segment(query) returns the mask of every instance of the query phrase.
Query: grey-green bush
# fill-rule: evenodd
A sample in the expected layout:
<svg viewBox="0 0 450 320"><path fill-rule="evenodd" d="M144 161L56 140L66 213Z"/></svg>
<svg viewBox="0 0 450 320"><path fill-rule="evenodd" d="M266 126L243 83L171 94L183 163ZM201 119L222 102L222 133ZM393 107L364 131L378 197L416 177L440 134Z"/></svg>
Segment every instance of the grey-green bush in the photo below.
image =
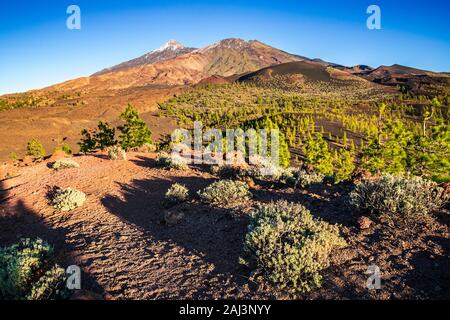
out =
<svg viewBox="0 0 450 320"><path fill-rule="evenodd" d="M188 200L189 196L189 191L186 187L186 186L181 184L175 183L168 190L165 195L165 199L166 203L172 204L176 204L184 202Z"/></svg>
<svg viewBox="0 0 450 320"><path fill-rule="evenodd" d="M220 177L220 178L227 179L238 179L243 177L247 175L248 174L247 169L243 166L227 164L224 164L220 165L215 165L211 166L211 173Z"/></svg>
<svg viewBox="0 0 450 320"><path fill-rule="evenodd" d="M299 169L291 169L291 171L286 174L283 178L287 183L295 187L307 188L309 186L313 184L322 183L323 183L325 176L322 174L313 172L309 173L307 171Z"/></svg>
<svg viewBox="0 0 450 320"><path fill-rule="evenodd" d="M271 158L266 158L259 156L252 156L249 161L253 164L248 168L247 173L248 175L255 179L266 181L271 181L278 182L282 176L286 173L286 169L278 164L272 162Z"/></svg>
<svg viewBox="0 0 450 320"><path fill-rule="evenodd" d="M200 198L201 198L202 202L213 205L226 206L231 206L240 204L245 202L250 199L252 195L246 183L239 181L225 180L221 180L213 183L204 189L197 192Z"/></svg>
<svg viewBox="0 0 450 320"><path fill-rule="evenodd" d="M65 212L73 210L79 207L84 203L86 199L86 195L82 192L78 190L70 188L58 188L52 196L51 203L56 210L60 211Z"/></svg>
<svg viewBox="0 0 450 320"><path fill-rule="evenodd" d="M321 286L322 280L321 271L329 266L330 255L334 249L345 246L346 242L339 236L339 227L314 218L304 206L286 201L279 201L268 204L261 204L253 211L250 224L245 239L244 249L256 263L258 270L273 284L280 289L292 292L306 293Z"/></svg>
<svg viewBox="0 0 450 320"><path fill-rule="evenodd" d="M174 155L165 153L166 152L162 152L158 154L156 161L157 165L168 169L184 170L188 170L190 168L189 167L186 160L182 157L178 155Z"/></svg>
<svg viewBox="0 0 450 320"><path fill-rule="evenodd" d="M41 239L33 240L29 239L25 239L18 243L4 248L0 248L0 300L31 300L54 299L62 297L65 293L65 271L57 265L52 265L49 268L49 261L53 255L53 248Z"/></svg>
<svg viewBox="0 0 450 320"><path fill-rule="evenodd" d="M79 164L73 160L71 159L61 159L52 163L51 167L55 170L59 170L71 168L79 168Z"/></svg>
<svg viewBox="0 0 450 320"><path fill-rule="evenodd" d="M359 210L366 211L392 218L411 219L417 219L426 217L431 212L441 207L447 200L443 190L435 182L418 177L414 177L395 176L386 174L375 180L360 182L350 194L350 203Z"/></svg>
<svg viewBox="0 0 450 320"><path fill-rule="evenodd" d="M115 145L107 148L108 156L110 160L127 160L127 156L126 152L121 146Z"/></svg>

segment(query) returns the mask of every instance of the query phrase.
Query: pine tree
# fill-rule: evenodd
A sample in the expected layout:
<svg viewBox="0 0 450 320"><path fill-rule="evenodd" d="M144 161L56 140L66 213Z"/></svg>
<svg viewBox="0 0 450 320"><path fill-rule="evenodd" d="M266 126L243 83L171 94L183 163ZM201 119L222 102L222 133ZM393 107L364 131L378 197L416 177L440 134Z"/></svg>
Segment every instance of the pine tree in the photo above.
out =
<svg viewBox="0 0 450 320"><path fill-rule="evenodd" d="M124 112L119 116L126 123L122 126L118 127L122 134L120 137L120 144L124 150L129 150L129 149L143 146L145 144L152 144L151 132L144 121L140 117L138 112L130 103Z"/></svg>
<svg viewBox="0 0 450 320"><path fill-rule="evenodd" d="M450 181L450 124L444 124L442 121L432 128L430 137L425 137L422 135L416 134L407 147L407 160L409 168L413 174L426 176L439 182Z"/></svg>
<svg viewBox="0 0 450 320"><path fill-rule="evenodd" d="M315 139L309 136L304 147L304 153L306 158L306 162L312 166L317 172L327 175L333 175L333 158L331 154L328 149L328 144L323 139L322 134L317 134Z"/></svg>
<svg viewBox="0 0 450 320"><path fill-rule="evenodd" d="M407 162L407 157L406 148L408 143L412 138L412 134L405 127L402 122L398 121L394 121L396 122L390 123L386 126L386 130L387 140L382 147L382 156L386 164L384 171L390 173L401 173L406 172Z"/></svg>
<svg viewBox="0 0 450 320"><path fill-rule="evenodd" d="M39 140L35 139L33 139L27 144L26 155L29 156L30 156L36 159L41 159L46 156L46 152L42 144Z"/></svg>
<svg viewBox="0 0 450 320"><path fill-rule="evenodd" d="M345 132L344 130L343 137L343 143L344 147L347 146L348 141L347 136L346 130Z"/></svg>
<svg viewBox="0 0 450 320"><path fill-rule="evenodd" d="M102 150L106 149L108 147L113 146L117 144L117 140L115 140L115 128L112 127L107 123L100 121L98 124L98 131L94 133L94 138L96 142L96 147Z"/></svg>
<svg viewBox="0 0 450 320"><path fill-rule="evenodd" d="M343 181L350 180L355 169L354 161L354 157L351 152L343 148L341 148L336 154L334 161L336 171L334 177L336 183Z"/></svg>
<svg viewBox="0 0 450 320"><path fill-rule="evenodd" d="M280 130L279 136L280 134L279 142L280 140L279 149L279 162L280 166L285 167L289 167L290 163L290 154L287 142L286 143L286 139L283 133Z"/></svg>
<svg viewBox="0 0 450 320"><path fill-rule="evenodd" d="M372 137L365 146L362 147L362 168L367 170L372 173L377 174L383 171L385 167L385 163L382 155L382 151L381 147L378 142L378 137Z"/></svg>
<svg viewBox="0 0 450 320"><path fill-rule="evenodd" d="M97 145L96 141L92 136L91 131L90 133L87 129L83 129L81 132L82 137L80 142L78 144L80 147L80 152L85 154L96 151L97 147Z"/></svg>

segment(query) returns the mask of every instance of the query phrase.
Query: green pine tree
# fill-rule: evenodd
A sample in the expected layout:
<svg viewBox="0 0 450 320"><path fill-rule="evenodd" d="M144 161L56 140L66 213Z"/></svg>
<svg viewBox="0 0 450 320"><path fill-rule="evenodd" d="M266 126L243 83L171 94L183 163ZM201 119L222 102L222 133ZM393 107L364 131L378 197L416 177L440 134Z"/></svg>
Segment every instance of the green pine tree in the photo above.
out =
<svg viewBox="0 0 450 320"><path fill-rule="evenodd" d="M352 176L354 169L355 171L354 157L351 152L343 148L341 148L336 154L334 161L336 171L334 177L336 183L343 181L350 180Z"/></svg>
<svg viewBox="0 0 450 320"><path fill-rule="evenodd" d="M315 139L309 136L305 144L303 152L304 152L306 158L306 162L312 166L317 172L327 175L333 175L333 158L331 154L328 149L328 145L326 141L324 141L322 135L318 132Z"/></svg>
<svg viewBox="0 0 450 320"><path fill-rule="evenodd" d="M129 104L124 112L119 116L124 122L125 120L125 124L117 128L121 131L120 142L121 145L124 150L129 150L129 149L143 146L145 144L152 144L151 132L146 123L141 119L137 110L130 104Z"/></svg>

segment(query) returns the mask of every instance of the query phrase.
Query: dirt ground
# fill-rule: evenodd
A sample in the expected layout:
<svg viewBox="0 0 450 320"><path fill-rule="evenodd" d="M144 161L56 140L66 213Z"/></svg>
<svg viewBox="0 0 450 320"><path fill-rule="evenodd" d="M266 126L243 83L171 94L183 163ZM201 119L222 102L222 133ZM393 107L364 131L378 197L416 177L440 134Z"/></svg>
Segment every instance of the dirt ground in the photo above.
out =
<svg viewBox="0 0 450 320"><path fill-rule="evenodd" d="M24 237L39 237L54 245L61 265L78 264L83 270L82 289L99 294L105 299L231 299L294 298L250 279L250 271L237 263L243 252L243 241L248 223L248 213L254 202L284 199L305 204L314 215L332 223L340 223L348 247L334 253L331 267L324 272L324 286L316 292L295 298L303 299L450 299L449 236L449 210L444 210L435 214L433 221L410 230L378 220L367 230L359 230L356 221L360 215L347 206L347 196L352 185L312 187L307 190L296 190L269 185L256 187L252 190L254 198L245 209L218 209L201 204L196 200L168 209L163 206L164 193L173 182L185 183L193 195L216 178L200 168L194 168L185 172L155 168L155 154L129 153L129 161L110 161L102 154L74 157L81 167L54 172L46 161L33 166L17 169L18 177L0 181L0 246L8 245ZM59 213L48 205L47 193L54 186L73 187L86 193L87 201L83 206L69 213ZM372 263L380 267L382 280L381 290L368 291L366 270ZM176 225L168 226L163 218L166 210L184 213L184 218Z"/></svg>
<svg viewBox="0 0 450 320"><path fill-rule="evenodd" d="M0 161L8 160L9 155L14 152L21 158L25 153L27 143L36 137L43 145L49 155L59 143L64 139L74 151L78 152L78 144L81 130L95 128L99 121L105 121L117 126L120 113L124 111L128 103L132 103L138 110L143 118L152 130L155 142L164 135L171 133L176 127L172 119L159 117L157 112L158 108L158 103L184 89L180 87L173 87L147 86L120 90L111 90L103 92L96 91L87 93L78 99L84 103L76 106L71 106L72 100L59 101L53 105L44 107L14 109L0 112Z"/></svg>

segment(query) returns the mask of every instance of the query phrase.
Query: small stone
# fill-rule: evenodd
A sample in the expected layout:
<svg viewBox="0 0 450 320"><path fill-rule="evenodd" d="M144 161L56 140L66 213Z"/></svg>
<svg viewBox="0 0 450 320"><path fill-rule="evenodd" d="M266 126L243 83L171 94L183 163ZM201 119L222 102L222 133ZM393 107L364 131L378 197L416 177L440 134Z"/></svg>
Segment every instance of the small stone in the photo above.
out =
<svg viewBox="0 0 450 320"><path fill-rule="evenodd" d="M368 217L362 216L364 217L360 217L357 222L359 229L362 230L369 229L373 222L373 221L368 218Z"/></svg>
<svg viewBox="0 0 450 320"><path fill-rule="evenodd" d="M173 211L166 211L164 215L164 219L167 225L172 226L178 224L184 218L184 214L183 212Z"/></svg>
<svg viewBox="0 0 450 320"><path fill-rule="evenodd" d="M252 178L247 176L246 175L243 179L243 181L247 184L249 188L254 188L255 186L255 184Z"/></svg>

